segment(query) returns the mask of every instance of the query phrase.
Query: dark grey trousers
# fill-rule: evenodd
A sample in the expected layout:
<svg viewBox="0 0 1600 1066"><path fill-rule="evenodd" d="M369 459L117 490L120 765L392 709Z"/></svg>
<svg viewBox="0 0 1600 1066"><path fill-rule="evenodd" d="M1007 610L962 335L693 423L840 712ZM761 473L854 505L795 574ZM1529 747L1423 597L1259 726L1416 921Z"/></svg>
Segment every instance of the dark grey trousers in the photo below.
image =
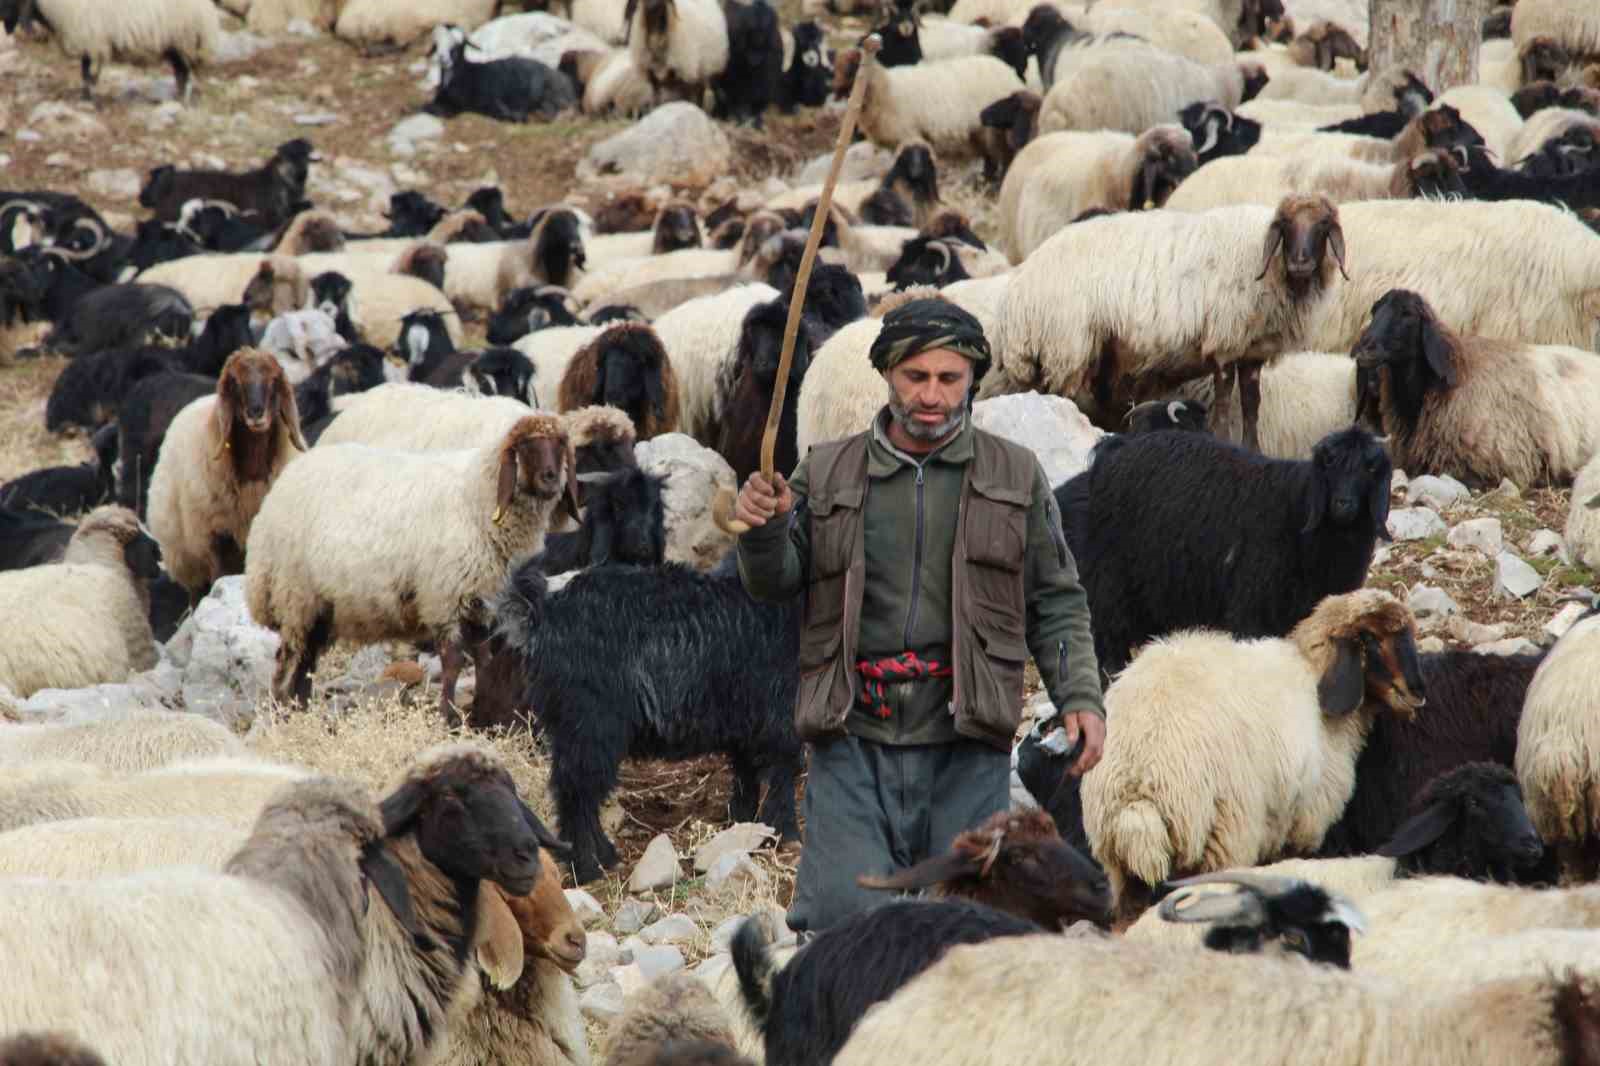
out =
<svg viewBox="0 0 1600 1066"><path fill-rule="evenodd" d="M854 879L861 874L883 876L943 852L956 835L1009 806L1009 754L976 741L910 746L883 745L851 735L811 746L803 806L806 826L794 898L786 923L797 932L820 932L858 911L893 898L894 892L861 888Z"/></svg>

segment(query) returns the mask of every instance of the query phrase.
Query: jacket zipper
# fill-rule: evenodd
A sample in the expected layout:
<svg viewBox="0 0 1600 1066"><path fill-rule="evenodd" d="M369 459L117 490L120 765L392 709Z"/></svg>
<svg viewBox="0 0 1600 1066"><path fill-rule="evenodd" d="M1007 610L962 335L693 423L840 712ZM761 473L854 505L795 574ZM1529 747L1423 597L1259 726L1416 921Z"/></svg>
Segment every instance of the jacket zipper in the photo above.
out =
<svg viewBox="0 0 1600 1066"><path fill-rule="evenodd" d="M920 573L923 550L924 520L924 467L919 463L916 467L916 497L915 540L910 605L904 633L904 646L907 651L912 649L911 639L917 612L920 590Z"/></svg>

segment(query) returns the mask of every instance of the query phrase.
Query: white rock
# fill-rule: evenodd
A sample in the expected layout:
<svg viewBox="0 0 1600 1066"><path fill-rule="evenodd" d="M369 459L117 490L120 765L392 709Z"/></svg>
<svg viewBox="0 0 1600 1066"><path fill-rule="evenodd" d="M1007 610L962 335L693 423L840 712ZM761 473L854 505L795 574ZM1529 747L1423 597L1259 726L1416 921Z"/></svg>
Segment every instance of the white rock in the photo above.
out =
<svg viewBox="0 0 1600 1066"><path fill-rule="evenodd" d="M691 944L700 937L700 929L694 920L683 914L670 914L640 929L639 936L647 945L680 944Z"/></svg>
<svg viewBox="0 0 1600 1066"><path fill-rule="evenodd" d="M1437 616L1441 617L1460 613L1460 607L1443 589L1419 584L1412 587L1407 594L1407 605L1418 619L1429 616Z"/></svg>
<svg viewBox="0 0 1600 1066"><path fill-rule="evenodd" d="M678 947L671 945L645 947L635 953L632 965L637 966L647 981L652 981L662 976L683 970L685 966L685 959Z"/></svg>
<svg viewBox="0 0 1600 1066"><path fill-rule="evenodd" d="M1498 518L1477 518L1461 522L1448 533L1447 542L1451 547L1475 550L1491 557L1499 554L1504 545L1503 526Z"/></svg>
<svg viewBox="0 0 1600 1066"><path fill-rule="evenodd" d="M182 699L187 710L208 715L231 727L250 722L255 704L269 697L279 639L276 634L254 623L245 604L243 575L220 578L167 645L172 661L183 670Z"/></svg>
<svg viewBox="0 0 1600 1066"><path fill-rule="evenodd" d="M699 108L687 101L675 101L659 106L629 128L595 144L576 168L580 183L615 175L624 177L633 185L667 182L691 186L701 186L732 169L732 148L726 133Z"/></svg>
<svg viewBox="0 0 1600 1066"><path fill-rule="evenodd" d="M1446 644L1442 639L1436 636L1427 636L1417 641L1418 652L1431 653L1441 652L1446 650Z"/></svg>
<svg viewBox="0 0 1600 1066"><path fill-rule="evenodd" d="M643 471L666 478L663 493L664 521L666 532L665 561L686 563L702 571L710 570L733 547L735 538L719 529L712 519L712 503L718 490L738 491L731 466L718 454L682 433L669 433L637 444L635 448L636 461Z"/></svg>
<svg viewBox="0 0 1600 1066"><path fill-rule="evenodd" d="M25 143L36 143L43 140L43 134L31 129L19 129L15 135L15 140Z"/></svg>
<svg viewBox="0 0 1600 1066"><path fill-rule="evenodd" d="M1503 624L1485 625L1474 622L1461 615L1453 615L1447 619L1446 629L1453 640L1470 645L1484 645L1503 639L1506 635L1506 628Z"/></svg>
<svg viewBox="0 0 1600 1066"><path fill-rule="evenodd" d="M213 56L213 61L218 64L226 64L245 61L273 44L268 39L246 31L224 32L219 35L218 43Z"/></svg>
<svg viewBox="0 0 1600 1066"><path fill-rule="evenodd" d="M761 823L738 823L721 831L694 851L694 868L697 873L706 873L718 859L729 853L746 853L760 847L768 841L776 838L776 829Z"/></svg>
<svg viewBox="0 0 1600 1066"><path fill-rule="evenodd" d="M73 164L73 158L66 152L58 151L47 156L45 160L45 164L50 167L57 168L64 168Z"/></svg>
<svg viewBox="0 0 1600 1066"><path fill-rule="evenodd" d="M691 970L692 975L701 981L714 992L722 980L732 969L731 955L726 950L707 958Z"/></svg>
<svg viewBox="0 0 1600 1066"><path fill-rule="evenodd" d="M669 837L665 834L658 834L649 844L634 869L627 885L628 892L643 893L672 887L679 875L679 858Z"/></svg>
<svg viewBox="0 0 1600 1066"><path fill-rule="evenodd" d="M1106 433L1092 425L1075 403L1065 397L1028 392L985 399L973 405L972 425L1027 447L1037 455L1051 486L1058 485L1086 469L1090 450Z"/></svg>
<svg viewBox="0 0 1600 1066"><path fill-rule="evenodd" d="M579 999L580 1012L585 1017L598 1022L608 1023L621 1014L624 1008L625 996L621 988L613 982L607 981L584 990Z"/></svg>
<svg viewBox="0 0 1600 1066"><path fill-rule="evenodd" d="M723 952L730 950L732 938L747 919L745 915L735 915L726 919L717 925L711 935L711 944L714 951Z"/></svg>
<svg viewBox="0 0 1600 1066"><path fill-rule="evenodd" d="M1392 471L1391 482L1391 492L1404 491L1409 483L1409 478L1404 470L1396 468Z"/></svg>
<svg viewBox="0 0 1600 1066"><path fill-rule="evenodd" d="M295 115L293 120L298 126L314 127L330 125L338 121L340 116L330 112L316 112L312 113L304 113Z"/></svg>
<svg viewBox="0 0 1600 1066"><path fill-rule="evenodd" d="M565 896L568 903L581 923L587 926L604 918L604 910L596 899L588 892L582 889L575 888L565 890Z"/></svg>
<svg viewBox="0 0 1600 1066"><path fill-rule="evenodd" d="M104 123L92 115L59 101L46 101L37 105L30 113L27 120L28 127L42 136L54 138L74 137L93 138L106 138L110 134Z"/></svg>
<svg viewBox="0 0 1600 1066"><path fill-rule="evenodd" d="M95 170L90 172L85 179L90 190L100 196L117 200L136 200L143 185L140 175L132 169L121 168L112 170Z"/></svg>
<svg viewBox="0 0 1600 1066"><path fill-rule="evenodd" d="M1580 603L1568 603L1543 626L1543 631L1556 639L1561 638L1589 609Z"/></svg>
<svg viewBox="0 0 1600 1066"><path fill-rule="evenodd" d="M1484 496L1492 496L1509 499L1520 499L1522 495L1520 488L1515 482L1508 478L1503 478L1494 489L1487 491Z"/></svg>
<svg viewBox="0 0 1600 1066"><path fill-rule="evenodd" d="M1387 521L1387 529L1392 539L1398 542L1420 540L1431 536L1444 535L1447 527L1436 511L1426 507L1392 508Z"/></svg>
<svg viewBox="0 0 1600 1066"><path fill-rule="evenodd" d="M890 149L879 147L869 140L862 140L851 145L846 151L838 180L842 182L866 180L882 177L893 165L894 152ZM793 185L799 186L824 183L834 155L831 151L813 158L801 167L791 179Z"/></svg>
<svg viewBox="0 0 1600 1066"><path fill-rule="evenodd" d="M1470 492L1464 484L1448 476L1422 475L1411 480L1406 488L1405 501L1408 507L1419 502L1440 509L1447 509L1451 506L1470 499Z"/></svg>
<svg viewBox="0 0 1600 1066"><path fill-rule="evenodd" d="M627 964L611 967L609 979L621 990L625 998L633 995L648 984L649 980L641 966L633 962Z"/></svg>
<svg viewBox="0 0 1600 1066"><path fill-rule="evenodd" d="M295 18L290 21L285 28L285 33L292 36L315 37L321 36L321 31L308 20L300 18Z"/></svg>
<svg viewBox="0 0 1600 1066"><path fill-rule="evenodd" d="M625 935L636 933L646 924L660 915L660 909L653 901L632 899L627 899L620 904L612 919L612 927L619 933Z"/></svg>
<svg viewBox="0 0 1600 1066"><path fill-rule="evenodd" d="M1537 645L1523 638L1513 637L1475 647L1473 651L1478 654L1512 655L1533 653L1537 653L1539 649Z"/></svg>
<svg viewBox="0 0 1600 1066"><path fill-rule="evenodd" d="M1522 598L1537 590L1542 582L1540 575L1527 563L1510 552L1502 551L1496 558L1496 573L1495 590L1497 595L1507 598Z"/></svg>
<svg viewBox="0 0 1600 1066"><path fill-rule="evenodd" d="M740 852L730 852L720 857L708 870L705 882L708 888L715 890L727 885L731 885L743 882L756 886L763 886L769 879L767 873L754 863L747 854Z"/></svg>
<svg viewBox="0 0 1600 1066"><path fill-rule="evenodd" d="M1566 563L1570 562L1564 538L1557 532L1547 529L1539 529L1530 537L1527 547L1527 554L1535 558L1555 557Z"/></svg>
<svg viewBox="0 0 1600 1066"><path fill-rule="evenodd" d="M626 961L616 939L608 933L596 931L588 933L584 960L574 972L574 981L581 990L608 980L611 968Z"/></svg>
<svg viewBox="0 0 1600 1066"><path fill-rule="evenodd" d="M77 689L41 689L16 704L16 708L27 719L41 718L52 719L69 716L93 719L122 713L135 708L161 709L160 702L141 693L131 685L123 683L110 683Z"/></svg>
<svg viewBox="0 0 1600 1066"><path fill-rule="evenodd" d="M387 138L392 150L398 150L397 145L414 146L416 142L437 140L443 135L445 128L443 121L435 116L423 113L419 113L403 120L391 129Z"/></svg>
<svg viewBox="0 0 1600 1066"><path fill-rule="evenodd" d="M1393 549L1386 545L1379 545L1375 547L1372 558L1370 563L1370 567L1374 568L1382 566L1387 563L1393 554Z"/></svg>

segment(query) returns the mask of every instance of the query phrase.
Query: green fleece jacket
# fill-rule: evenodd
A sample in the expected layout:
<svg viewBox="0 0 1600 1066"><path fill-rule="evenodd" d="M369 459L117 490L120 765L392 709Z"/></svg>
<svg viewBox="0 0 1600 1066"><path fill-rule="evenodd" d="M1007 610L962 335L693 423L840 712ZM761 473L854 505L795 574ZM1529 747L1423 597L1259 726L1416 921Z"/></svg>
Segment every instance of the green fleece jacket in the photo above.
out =
<svg viewBox="0 0 1600 1066"><path fill-rule="evenodd" d="M868 488L863 518L865 574L857 651L860 659L890 658L910 649L922 659L948 663L951 638L951 582L956 522L965 467L974 455L970 419L949 442L920 460L893 448L885 434L887 408L876 418L868 449ZM1029 509L1024 581L1027 643L1054 706L1065 713L1085 710L1104 716L1086 597L1064 537L1055 500L1042 468L1036 467L1032 505ZM808 461L803 459L789 480L795 503L789 515L748 531L738 539L738 564L744 586L757 600L784 601L803 591L809 572L809 530L801 517L808 488ZM845 728L854 735L887 744L925 744L958 741L950 709L952 682L947 678L901 682L888 687L890 715L883 719L858 702Z"/></svg>

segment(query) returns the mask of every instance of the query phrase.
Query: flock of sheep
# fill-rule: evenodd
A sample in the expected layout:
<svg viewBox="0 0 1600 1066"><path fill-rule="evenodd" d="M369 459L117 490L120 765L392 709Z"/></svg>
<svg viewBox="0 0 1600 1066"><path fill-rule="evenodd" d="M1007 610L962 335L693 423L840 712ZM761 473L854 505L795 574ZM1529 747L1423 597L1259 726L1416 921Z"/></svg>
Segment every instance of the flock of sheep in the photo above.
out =
<svg viewBox="0 0 1600 1066"><path fill-rule="evenodd" d="M1366 583L1388 523L1395 472L1571 490L1565 549L1575 563L1600 568L1600 11L1586 0L1521 0L1485 20L1477 83L1438 91L1409 69L1368 69L1364 0L976 0L811 4L787 27L766 0L570 0L563 11L497 15L491 0L0 0L7 33L32 25L80 62L86 95L105 61L167 62L185 101L230 15L257 33L328 32L363 46L426 46L429 111L523 122L568 111L637 117L679 99L731 122L833 105L866 78L858 150L827 211L821 257L803 290L796 275L820 191L815 172L740 193L644 188L599 202L580 187L520 218L497 187L445 206L418 188L394 194L383 232L360 232L305 196L318 148L296 137L246 172L155 167L126 234L71 190L0 190L0 360L67 355L44 410L47 430L86 434L95 458L0 485L0 719L0 942L11 979L0 1001L0 1064L590 1062L572 978L586 941L560 880L593 881L620 861L599 817L624 759L727 755L735 781L727 815L800 839L794 792L805 758L793 728L799 605L755 604L739 585L728 534L692 546L648 446L712 451L728 489L757 468L790 302L803 301L775 461L788 471L813 443L864 430L886 396L866 356L887 309L920 296L954 301L984 323L995 357L976 404L1033 391L1072 400L1101 440L1055 495L1090 604L1109 717L1104 761L1081 779L1064 774L1053 737L1024 737L1016 770L1039 807L999 814L926 863L867 881L929 898L888 901L795 949L753 917L734 936L727 970L655 982L616 1021L604 1055L610 1064L1222 1062L1600 1064L1600 613L1592 610L1536 655L1421 652L1408 603ZM439 654L441 716L479 731L531 722L548 763L555 832L534 815L493 748L475 741L418 752L385 793L249 754L235 735L199 715L142 709L24 724L30 697L139 675L218 581L241 574L251 620L277 635L271 696L290 709L313 700L328 649L399 640ZM986 203L976 219L945 202L964 162L981 160ZM861 16L884 46L867 56L838 16Z"/></svg>

